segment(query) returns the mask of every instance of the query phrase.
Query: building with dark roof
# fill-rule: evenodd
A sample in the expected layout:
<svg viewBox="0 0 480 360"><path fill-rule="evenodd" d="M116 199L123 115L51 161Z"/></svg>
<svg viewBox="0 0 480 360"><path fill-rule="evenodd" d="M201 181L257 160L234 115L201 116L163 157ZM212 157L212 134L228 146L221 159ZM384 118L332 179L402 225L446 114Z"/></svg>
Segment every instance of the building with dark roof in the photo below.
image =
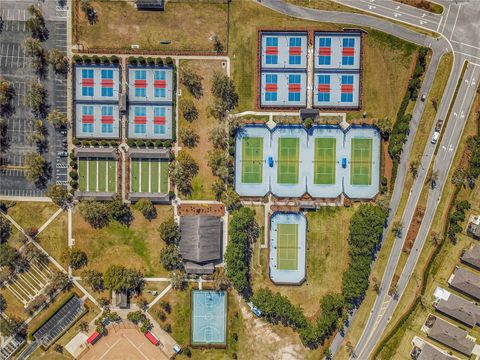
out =
<svg viewBox="0 0 480 360"><path fill-rule="evenodd" d="M165 4L165 0L136 0L136 6L137 10L154 11L164 11Z"/></svg>
<svg viewBox="0 0 480 360"><path fill-rule="evenodd" d="M188 273L203 274L213 273L215 263L222 259L222 221L220 217L210 216L180 216L180 225L181 239L179 245L181 253L185 263L185 268Z"/></svg>
<svg viewBox="0 0 480 360"><path fill-rule="evenodd" d="M424 325L425 326L427 335L431 338L453 349L470 357L475 346L475 341L470 337L468 335L467 331L461 329L447 321L433 315L429 315Z"/></svg>
<svg viewBox="0 0 480 360"><path fill-rule="evenodd" d="M454 288L476 299L480 299L480 275L478 275L473 272L463 268L457 267L454 272L453 272L448 281L449 285Z"/></svg>
<svg viewBox="0 0 480 360"><path fill-rule="evenodd" d="M476 244L474 244L471 248L464 251L461 257L461 260L465 263L472 266L478 268L476 269L480 269L480 245Z"/></svg>
<svg viewBox="0 0 480 360"><path fill-rule="evenodd" d="M412 359L417 360L457 360L458 358L448 354L446 351L442 350L426 341L416 336L413 340L414 346L412 350L411 355Z"/></svg>
<svg viewBox="0 0 480 360"><path fill-rule="evenodd" d="M472 327L479 323L480 319L480 310L474 303L452 293L447 293L445 297L441 298L434 302L434 306L436 310L441 312L450 317L468 326Z"/></svg>

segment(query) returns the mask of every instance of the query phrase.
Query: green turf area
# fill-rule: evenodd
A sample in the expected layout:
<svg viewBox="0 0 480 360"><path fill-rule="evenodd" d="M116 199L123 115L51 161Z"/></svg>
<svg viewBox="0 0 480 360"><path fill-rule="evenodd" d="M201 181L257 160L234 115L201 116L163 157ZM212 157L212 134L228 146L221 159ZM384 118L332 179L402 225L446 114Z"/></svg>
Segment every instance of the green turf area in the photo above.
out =
<svg viewBox="0 0 480 360"><path fill-rule="evenodd" d="M160 163L159 159L152 159L150 160L151 172L151 176L150 174L151 180L151 192L160 192L159 187L159 173Z"/></svg>
<svg viewBox="0 0 480 360"><path fill-rule="evenodd" d="M160 185L160 191L163 193L167 193L168 191L168 161L164 160L160 162L160 170L161 174Z"/></svg>
<svg viewBox="0 0 480 360"><path fill-rule="evenodd" d="M351 148L351 185L371 185L372 169L372 139L360 138L353 138Z"/></svg>
<svg viewBox="0 0 480 360"><path fill-rule="evenodd" d="M139 192L139 178L140 168L140 164L138 160L132 159L131 162L131 192Z"/></svg>
<svg viewBox="0 0 480 360"><path fill-rule="evenodd" d="M242 142L242 183L250 183L255 184L262 183L263 155L263 138L259 137L254 137L250 138L244 138Z"/></svg>
<svg viewBox="0 0 480 360"><path fill-rule="evenodd" d="M108 192L115 192L116 190L116 180L117 176L116 169L116 161L112 159L108 159Z"/></svg>
<svg viewBox="0 0 480 360"><path fill-rule="evenodd" d="M150 175L149 170L149 160L145 159L141 159L141 192L149 192L149 179Z"/></svg>
<svg viewBox="0 0 480 360"><path fill-rule="evenodd" d="M277 224L277 270L296 270L298 266L298 224Z"/></svg>
<svg viewBox="0 0 480 360"><path fill-rule="evenodd" d="M278 138L278 159L277 182L280 184L298 184L299 153L299 138L288 138Z"/></svg>
<svg viewBox="0 0 480 360"><path fill-rule="evenodd" d="M89 163L88 182L88 191L93 192L97 191L97 160L98 159L89 157L88 159Z"/></svg>
<svg viewBox="0 0 480 360"><path fill-rule="evenodd" d="M107 190L106 175L107 163L106 159L102 159L100 158L96 161L98 161L98 191L100 192L104 192Z"/></svg>
<svg viewBox="0 0 480 360"><path fill-rule="evenodd" d="M82 191L87 191L87 161L83 159L79 159L79 190Z"/></svg>
<svg viewBox="0 0 480 360"><path fill-rule="evenodd" d="M316 138L315 141L314 166L314 184L335 184L336 145L336 138Z"/></svg>

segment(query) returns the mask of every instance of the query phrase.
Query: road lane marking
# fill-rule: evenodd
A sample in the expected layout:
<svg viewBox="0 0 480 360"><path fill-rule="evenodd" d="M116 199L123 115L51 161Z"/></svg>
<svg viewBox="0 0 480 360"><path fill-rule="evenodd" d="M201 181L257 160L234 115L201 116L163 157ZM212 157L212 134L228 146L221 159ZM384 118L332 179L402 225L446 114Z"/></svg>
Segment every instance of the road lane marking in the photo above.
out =
<svg viewBox="0 0 480 360"><path fill-rule="evenodd" d="M453 36L455 30L456 24L458 20L459 15L462 4L460 4L458 8L458 11L455 19L454 26L453 26L451 34L449 39L451 40Z"/></svg>

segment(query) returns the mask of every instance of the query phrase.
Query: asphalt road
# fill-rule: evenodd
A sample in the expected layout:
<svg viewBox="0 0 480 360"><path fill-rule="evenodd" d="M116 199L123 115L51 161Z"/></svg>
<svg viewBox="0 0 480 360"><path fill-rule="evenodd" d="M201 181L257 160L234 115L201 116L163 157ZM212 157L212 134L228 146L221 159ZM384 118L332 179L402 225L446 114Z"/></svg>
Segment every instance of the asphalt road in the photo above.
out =
<svg viewBox="0 0 480 360"><path fill-rule="evenodd" d="M30 68L30 59L24 55L21 44L24 38L31 36L26 27L29 14L27 9L30 4L38 4L37 1L21 1L1 0L0 15L4 21L3 30L0 40L0 74L13 84L15 91L14 103L15 113L7 119L10 142L10 147L5 157L6 163L10 168L0 170L0 196L45 197L45 188L38 188L33 184L26 180L23 167L26 153L37 150L31 145L28 139L32 132L29 120L31 116L30 109L25 97L30 82L37 77ZM46 25L49 30L49 38L43 45L45 49L58 48L62 51L66 51L66 13L55 0L48 0L39 4L46 20ZM63 143L67 138L58 132L49 124L45 122L48 134L48 149L44 155L52 170L49 184L54 183L67 185L67 159L57 156L58 152L63 150ZM42 82L48 91L50 108L56 108L66 112L66 77L55 75L51 69Z"/></svg>
<svg viewBox="0 0 480 360"><path fill-rule="evenodd" d="M465 75L466 82L462 83L449 120L433 167L438 173L437 187L430 191L426 210L421 227L413 248L397 285L399 299L403 293L415 266L428 234L438 202L471 106L476 90L479 72L475 62L480 60L480 49L471 44L480 44L476 21L480 3L444 3L446 10L445 15L436 15L389 0L337 0L337 2L347 5L391 19L422 27L428 30L440 32L444 35L437 39L408 30L397 24L364 14L360 14L324 11L298 7L276 0L262 0L265 6L288 15L315 21L349 24L374 28L415 43L432 48L434 54L420 93L428 93L437 68L439 58L444 52L453 50L455 54L454 65L435 119L445 119L457 85L463 63L467 60L471 62ZM354 352L357 357L363 359L368 358L381 337L399 301L391 298L387 293L401 253L405 234L395 240L382 281L381 289L361 338L357 344ZM411 189L405 210L402 217L404 228L408 229L417 205L430 164L434 157L435 145L428 143L423 154L418 176ZM403 189L408 159L416 131L423 109L422 103L418 100L414 110L409 136L404 148L394 191L391 201L391 217L396 212ZM333 354L337 352L343 340L343 336L338 333L330 348ZM429 132L433 135L435 124Z"/></svg>

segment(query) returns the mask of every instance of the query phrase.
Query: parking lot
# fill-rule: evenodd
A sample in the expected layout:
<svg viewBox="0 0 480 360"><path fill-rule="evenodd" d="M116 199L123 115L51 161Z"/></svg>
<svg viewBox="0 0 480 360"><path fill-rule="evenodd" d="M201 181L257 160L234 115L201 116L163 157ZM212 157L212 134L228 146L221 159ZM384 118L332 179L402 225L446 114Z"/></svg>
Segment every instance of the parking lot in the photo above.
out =
<svg viewBox="0 0 480 360"><path fill-rule="evenodd" d="M4 22L2 36L0 40L0 74L14 85L15 95L14 101L15 113L7 120L10 143L10 147L5 157L5 166L1 170L0 195L13 196L45 196L46 188L39 188L26 180L23 167L25 156L28 152L37 150L29 142L29 137L32 132L29 122L31 115L30 109L25 98L30 82L37 77L30 68L30 59L25 56L21 44L24 39L31 35L26 27L26 21L30 16L27 9L32 4L38 5L43 12L49 32L49 39L41 45L46 49L56 48L66 52L66 10L58 5L58 1L52 0L41 2L27 0L19 2L10 0L2 1L0 15ZM67 185L67 158L59 156L66 148L66 136L57 131L49 124L45 122L47 129L48 150L43 154L50 166L51 172L49 184L55 183ZM66 76L55 75L51 69L42 82L48 92L50 109L57 108L66 113L67 94Z"/></svg>

